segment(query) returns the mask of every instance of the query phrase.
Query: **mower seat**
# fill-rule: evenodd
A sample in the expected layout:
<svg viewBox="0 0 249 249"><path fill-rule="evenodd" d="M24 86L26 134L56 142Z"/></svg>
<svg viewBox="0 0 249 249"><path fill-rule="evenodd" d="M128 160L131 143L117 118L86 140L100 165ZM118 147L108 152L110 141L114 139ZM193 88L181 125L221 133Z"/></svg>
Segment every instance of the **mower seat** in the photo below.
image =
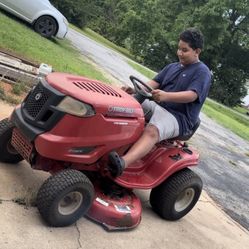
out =
<svg viewBox="0 0 249 249"><path fill-rule="evenodd" d="M190 139L196 131L198 128L201 122L200 118L199 117L196 123L193 127L192 130L191 130L184 134L183 135L172 138L169 139L169 141L179 140L182 141L186 141Z"/></svg>

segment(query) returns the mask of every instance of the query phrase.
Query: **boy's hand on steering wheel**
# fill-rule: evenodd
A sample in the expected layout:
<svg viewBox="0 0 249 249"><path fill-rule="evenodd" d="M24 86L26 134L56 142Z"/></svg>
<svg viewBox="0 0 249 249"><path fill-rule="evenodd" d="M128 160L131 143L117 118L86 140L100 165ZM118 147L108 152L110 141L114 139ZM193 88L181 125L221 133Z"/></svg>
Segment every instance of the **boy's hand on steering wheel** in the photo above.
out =
<svg viewBox="0 0 249 249"><path fill-rule="evenodd" d="M127 93L130 94L134 94L135 92L135 91L132 87L128 86L122 86L121 89Z"/></svg>
<svg viewBox="0 0 249 249"><path fill-rule="evenodd" d="M165 92L161 90L157 89L156 89L151 92L154 100L158 103L162 102L163 100L164 102L165 95L164 97L165 93Z"/></svg>

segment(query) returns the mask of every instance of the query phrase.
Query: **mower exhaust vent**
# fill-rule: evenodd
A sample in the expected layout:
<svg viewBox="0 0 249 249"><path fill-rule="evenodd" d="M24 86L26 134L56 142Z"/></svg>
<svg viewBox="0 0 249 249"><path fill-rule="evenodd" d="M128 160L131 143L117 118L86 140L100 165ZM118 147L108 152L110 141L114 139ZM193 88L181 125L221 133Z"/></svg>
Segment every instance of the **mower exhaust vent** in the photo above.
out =
<svg viewBox="0 0 249 249"><path fill-rule="evenodd" d="M101 84L97 82L83 81L76 81L78 82L73 82L73 84L82 90L84 90L89 91L106 95L117 97L121 98L121 95L110 87L106 85Z"/></svg>

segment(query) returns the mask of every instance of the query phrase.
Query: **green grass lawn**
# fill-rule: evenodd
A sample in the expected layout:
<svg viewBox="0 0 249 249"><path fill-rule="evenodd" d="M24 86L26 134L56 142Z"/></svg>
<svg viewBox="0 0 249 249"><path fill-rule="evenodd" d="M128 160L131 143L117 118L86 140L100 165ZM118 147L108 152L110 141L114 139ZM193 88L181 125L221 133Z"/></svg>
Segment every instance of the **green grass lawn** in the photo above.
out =
<svg viewBox="0 0 249 249"><path fill-rule="evenodd" d="M20 21L16 19L5 14L4 12L0 11L0 49L4 49L14 53L26 59L39 64L44 63L51 65L55 71L67 72L85 76L103 81L108 82L108 81L101 72L91 65L83 60L78 51L74 48L73 48L68 40L51 39L51 40L42 37L31 29L31 27Z"/></svg>
<svg viewBox="0 0 249 249"><path fill-rule="evenodd" d="M211 108L220 113L227 116L233 120L244 125L248 127L249 130L249 117L248 117L240 112L236 111L236 109L234 108L229 108L225 106L215 102L213 100L207 99L205 103L207 105Z"/></svg>
<svg viewBox="0 0 249 249"><path fill-rule="evenodd" d="M239 106L235 107L233 109L238 112L242 114L246 115L247 112L249 112L249 110L246 108Z"/></svg>
<svg viewBox="0 0 249 249"><path fill-rule="evenodd" d="M217 108L213 108L213 105L210 106L207 102L207 104L205 104L202 110L207 116L214 120L218 123L227 128L239 136L248 141L249 141L249 127L246 121L239 122L242 121L241 120L240 118L238 122L238 120L235 114L231 114L231 116L227 111L225 112L221 111L223 110L217 110Z"/></svg>

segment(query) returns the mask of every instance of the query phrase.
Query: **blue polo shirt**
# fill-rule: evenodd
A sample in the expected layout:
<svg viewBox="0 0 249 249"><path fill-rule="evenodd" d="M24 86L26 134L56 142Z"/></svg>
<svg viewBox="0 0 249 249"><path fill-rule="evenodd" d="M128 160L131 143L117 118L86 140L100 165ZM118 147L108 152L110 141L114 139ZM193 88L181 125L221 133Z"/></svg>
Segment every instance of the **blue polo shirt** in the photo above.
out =
<svg viewBox="0 0 249 249"><path fill-rule="evenodd" d="M160 105L171 113L175 116L178 122L179 126L179 135L183 135L187 133L191 130L196 123L198 119L201 108L208 94L211 83L211 74L209 69L203 62L198 62L187 66L183 66L179 63L173 63L168 65L164 68L162 70L153 80L160 84L159 89L163 90L167 92L175 92L191 90L197 92L198 98L194 102L188 103L161 102Z"/></svg>

